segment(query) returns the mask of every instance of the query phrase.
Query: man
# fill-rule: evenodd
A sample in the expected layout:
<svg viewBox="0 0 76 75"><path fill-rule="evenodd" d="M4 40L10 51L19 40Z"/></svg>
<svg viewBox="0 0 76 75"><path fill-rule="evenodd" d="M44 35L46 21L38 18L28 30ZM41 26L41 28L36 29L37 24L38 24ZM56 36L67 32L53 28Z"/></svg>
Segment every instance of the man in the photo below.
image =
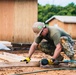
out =
<svg viewBox="0 0 76 75"><path fill-rule="evenodd" d="M63 50L68 57L72 60L74 60L74 52L73 47L74 41L73 43L72 39L69 34L65 32L65 31L58 27L52 26L45 26L45 24L41 22L36 22L36 24L35 22L33 26L33 30L37 35L37 36L32 44L30 48L29 53L27 57L28 58L26 58L23 60L21 61L26 61L27 63L30 62L31 57L34 52L35 51L37 47L42 51L52 56L52 58L50 58L50 64L54 64L52 63L56 60L61 61L63 60L63 58L60 54L61 51ZM70 65L75 66L75 64L73 63Z"/></svg>

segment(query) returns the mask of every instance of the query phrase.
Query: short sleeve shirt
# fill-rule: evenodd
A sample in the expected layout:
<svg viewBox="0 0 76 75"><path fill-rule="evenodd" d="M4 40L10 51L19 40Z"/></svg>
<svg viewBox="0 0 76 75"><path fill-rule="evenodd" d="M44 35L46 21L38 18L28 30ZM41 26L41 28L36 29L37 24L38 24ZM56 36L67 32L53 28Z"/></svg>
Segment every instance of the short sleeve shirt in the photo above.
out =
<svg viewBox="0 0 76 75"><path fill-rule="evenodd" d="M60 41L60 37L64 36L68 36L69 34L64 31L64 30L57 28L53 26L49 26L48 28L49 30L48 34L44 37L43 37L40 35L36 37L35 41L38 45L43 39L46 39L48 42L53 43L54 43L55 47Z"/></svg>

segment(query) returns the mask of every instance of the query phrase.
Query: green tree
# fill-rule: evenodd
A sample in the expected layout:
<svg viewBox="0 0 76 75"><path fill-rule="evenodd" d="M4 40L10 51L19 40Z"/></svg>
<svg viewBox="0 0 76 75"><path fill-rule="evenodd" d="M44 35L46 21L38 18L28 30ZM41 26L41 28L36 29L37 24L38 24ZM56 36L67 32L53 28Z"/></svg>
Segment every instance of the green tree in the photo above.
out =
<svg viewBox="0 0 76 75"><path fill-rule="evenodd" d="M60 6L58 6L47 4L44 6L43 6L39 4L38 5L38 21L40 21L44 22L48 19L55 15L67 15L72 16L70 15L75 16L76 16L76 5L73 3L72 3L68 4L68 5L64 7Z"/></svg>

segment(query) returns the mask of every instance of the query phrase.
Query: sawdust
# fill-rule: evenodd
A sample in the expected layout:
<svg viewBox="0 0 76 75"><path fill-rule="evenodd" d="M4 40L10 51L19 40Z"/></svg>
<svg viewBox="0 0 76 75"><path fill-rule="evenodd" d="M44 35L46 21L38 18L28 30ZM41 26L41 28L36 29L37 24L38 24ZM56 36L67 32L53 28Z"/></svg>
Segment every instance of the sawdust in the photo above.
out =
<svg viewBox="0 0 76 75"><path fill-rule="evenodd" d="M0 68L0 75L11 75L11 74L21 73L21 72L32 72L33 71L46 69L42 67L9 67L9 68ZM28 75L67 75L68 74L68 75L76 75L76 70L55 70L55 71L47 71L47 72L33 73L33 74L28 74ZM46 55L40 51L36 50L35 53L33 54L33 56L32 56L33 58L43 58L43 57L47 57L50 58L50 56ZM26 57L28 53L28 50L17 50L17 51L10 51L10 53L13 53L13 54L18 54L18 55L25 56ZM6 62L6 61L4 61L3 59L0 59L0 62ZM61 54L66 58L66 55L64 55L64 53ZM0 53L4 52L4 51L0 51ZM76 55L75 55L76 56ZM46 68L47 69L47 68Z"/></svg>

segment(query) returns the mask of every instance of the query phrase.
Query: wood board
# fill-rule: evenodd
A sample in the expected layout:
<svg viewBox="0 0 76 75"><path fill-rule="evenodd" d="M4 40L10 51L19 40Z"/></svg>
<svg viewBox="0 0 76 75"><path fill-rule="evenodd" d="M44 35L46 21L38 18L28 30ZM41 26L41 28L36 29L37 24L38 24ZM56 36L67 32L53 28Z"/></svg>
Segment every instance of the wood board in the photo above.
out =
<svg viewBox="0 0 76 75"><path fill-rule="evenodd" d="M7 53L9 52L4 52L0 54L0 58L6 60L10 62L18 62L26 57L15 55L17 54Z"/></svg>
<svg viewBox="0 0 76 75"><path fill-rule="evenodd" d="M19 61L25 58L26 57L16 55L16 54L9 53L7 52L2 52L4 53L0 54L0 59L7 60L9 62L0 62L0 67L10 67L15 66L13 67L18 66L39 66L40 62L39 64L40 59L36 59L35 57L35 59L33 58L32 57L30 61L27 65L26 62L21 62Z"/></svg>
<svg viewBox="0 0 76 75"><path fill-rule="evenodd" d="M40 65L39 61L31 61L31 63L30 61L27 65L26 62L0 62L0 67L38 67Z"/></svg>

